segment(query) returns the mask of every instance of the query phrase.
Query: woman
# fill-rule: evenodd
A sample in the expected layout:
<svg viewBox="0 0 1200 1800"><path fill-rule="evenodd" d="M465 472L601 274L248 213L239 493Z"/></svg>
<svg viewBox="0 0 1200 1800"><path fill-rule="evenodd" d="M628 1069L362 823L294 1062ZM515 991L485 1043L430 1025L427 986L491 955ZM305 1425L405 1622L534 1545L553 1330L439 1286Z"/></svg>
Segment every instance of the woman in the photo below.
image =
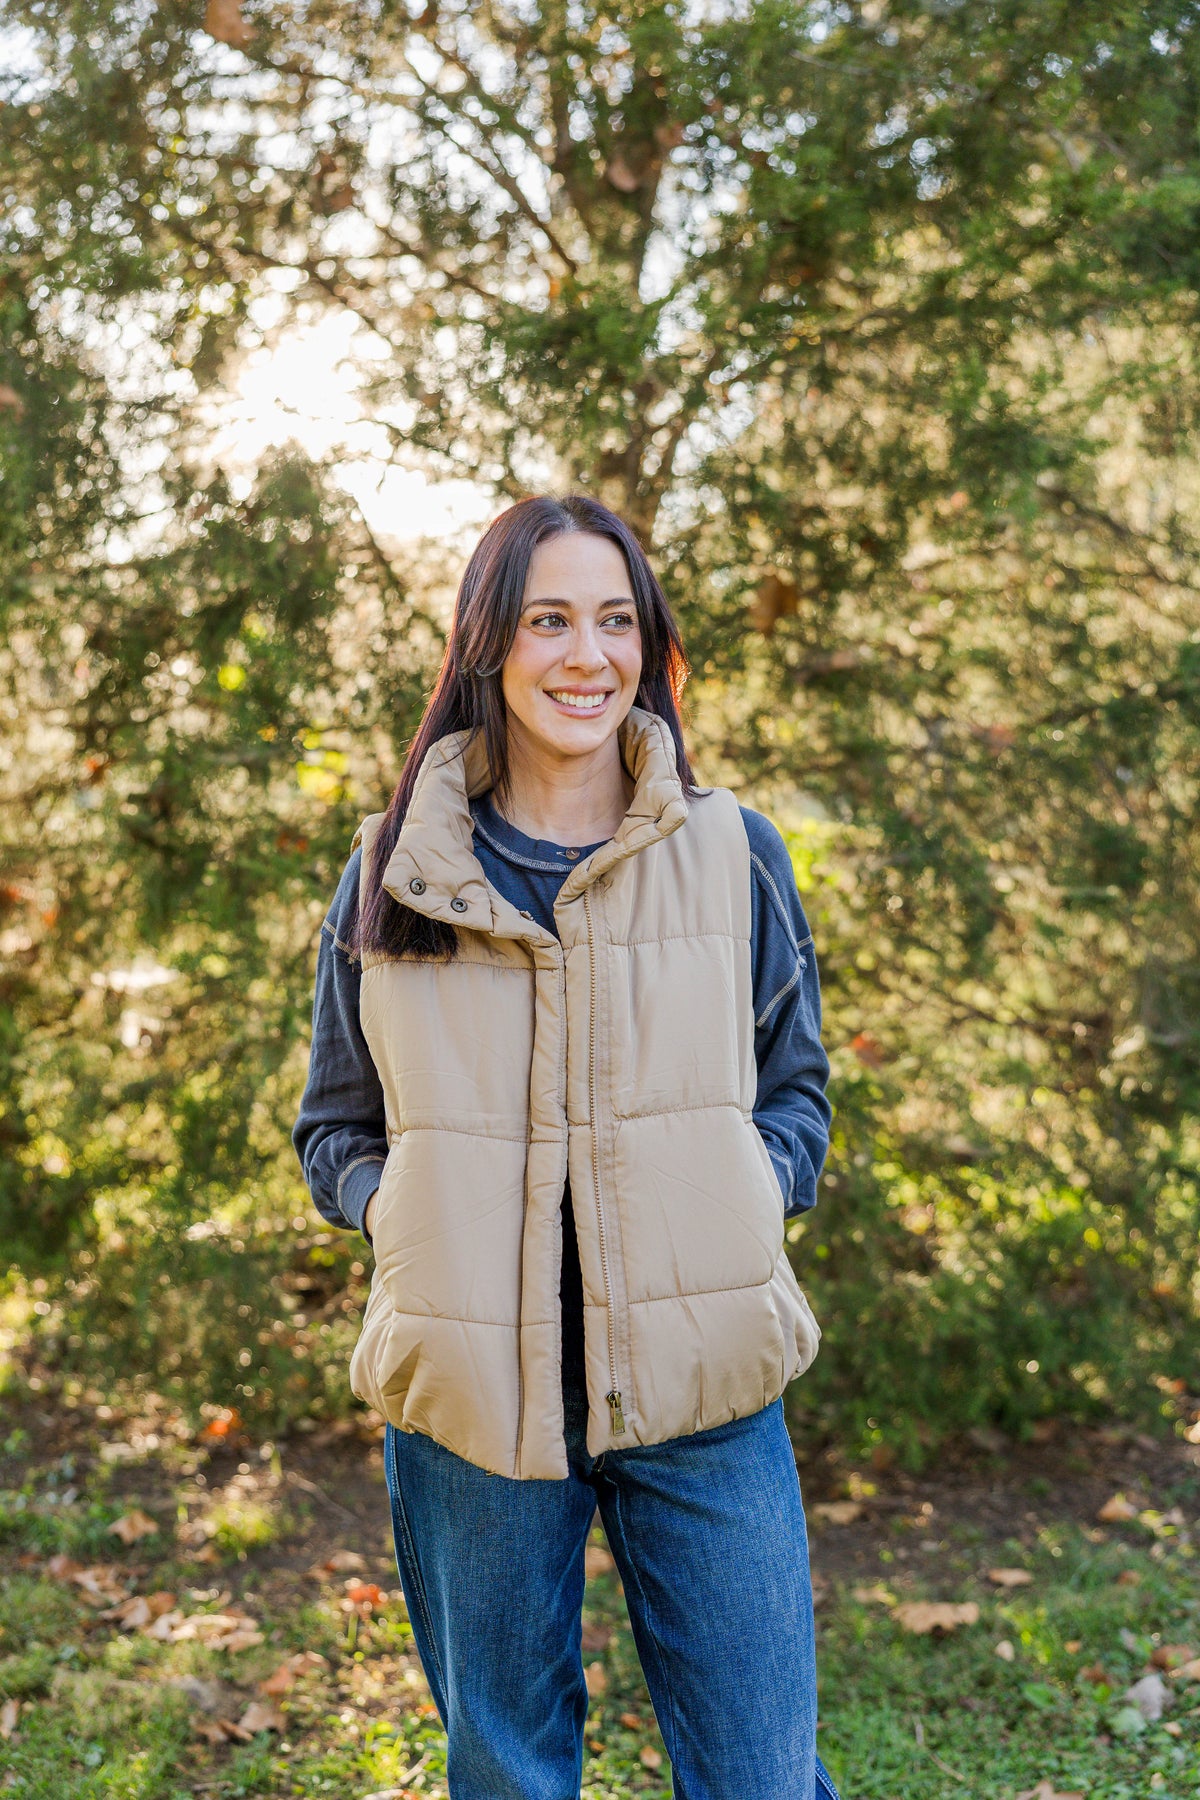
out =
<svg viewBox="0 0 1200 1800"><path fill-rule="evenodd" d="M526 499L492 522L465 569L443 667L388 808L362 824L320 939L310 1075L293 1138L318 1210L372 1243L376 1267L349 1380L387 1420L384 1451L397 1561L418 1650L447 1734L451 1800L568 1800L579 1793L587 1695L580 1651L585 1544L597 1505L621 1576L640 1659L672 1765L675 1794L693 1800L805 1800L834 1792L815 1754L816 1695L811 1594L804 1515L780 1394L815 1356L819 1332L784 1255L784 1217L814 1203L830 1125L816 963L785 846L774 827L723 789L694 786L677 709L687 658L663 594L631 530L595 500Z"/></svg>

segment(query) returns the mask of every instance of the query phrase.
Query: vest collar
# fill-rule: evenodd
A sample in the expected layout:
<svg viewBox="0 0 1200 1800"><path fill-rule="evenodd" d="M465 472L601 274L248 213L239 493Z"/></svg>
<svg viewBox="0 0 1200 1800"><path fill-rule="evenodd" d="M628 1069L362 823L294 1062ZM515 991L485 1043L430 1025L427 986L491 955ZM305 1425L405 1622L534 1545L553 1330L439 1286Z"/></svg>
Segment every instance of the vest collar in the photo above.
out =
<svg viewBox="0 0 1200 1800"><path fill-rule="evenodd" d="M467 729L439 737L425 755L397 843L382 876L382 887L399 902L445 922L508 937L548 938L547 934L490 887L474 850L470 800L493 785L482 730ZM676 769L674 741L662 716L634 705L618 728L618 739L636 784L632 800L615 835L570 870L560 889L558 905L567 904L616 863L681 826L689 810Z"/></svg>

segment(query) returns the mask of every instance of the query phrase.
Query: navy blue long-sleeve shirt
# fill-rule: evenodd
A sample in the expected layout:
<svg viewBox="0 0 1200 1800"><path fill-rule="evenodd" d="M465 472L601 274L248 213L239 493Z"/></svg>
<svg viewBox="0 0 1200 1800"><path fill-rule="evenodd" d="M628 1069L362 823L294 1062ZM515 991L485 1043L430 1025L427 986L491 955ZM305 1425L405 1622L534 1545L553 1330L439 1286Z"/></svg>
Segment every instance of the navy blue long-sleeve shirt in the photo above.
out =
<svg viewBox="0 0 1200 1800"><path fill-rule="evenodd" d="M832 1112L825 1092L830 1066L820 1038L821 1006L818 971L810 932L783 839L770 819L742 806L750 850L752 891L752 959L757 1087L753 1118L774 1161L789 1217L815 1205ZM292 1138L314 1205L331 1226L362 1232L365 1210L378 1185L388 1148L382 1087L359 1021L360 966L348 948L357 905L361 849L352 851L322 927L318 950L309 1074ZM475 853L489 882L514 905L555 933L553 906L562 882L575 863L597 845L569 848L526 836L503 819L487 792L471 801ZM570 1205L564 1205L564 1276L575 1252Z"/></svg>

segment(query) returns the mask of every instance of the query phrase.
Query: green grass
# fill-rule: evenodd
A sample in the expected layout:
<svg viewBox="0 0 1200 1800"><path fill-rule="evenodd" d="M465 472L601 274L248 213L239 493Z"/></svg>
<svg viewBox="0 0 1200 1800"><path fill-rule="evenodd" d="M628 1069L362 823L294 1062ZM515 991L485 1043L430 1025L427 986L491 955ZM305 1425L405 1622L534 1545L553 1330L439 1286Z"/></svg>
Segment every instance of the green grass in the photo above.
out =
<svg viewBox="0 0 1200 1800"><path fill-rule="evenodd" d="M70 1584L47 1577L43 1560L55 1551L136 1571L139 1593L169 1587L197 1611L201 1594L256 1585L256 1556L287 1552L287 1520L265 1535L231 1533L221 1564L187 1562L167 1532L124 1551L105 1529L125 1503L102 1497L41 1508L32 1485L0 1495L0 1697L21 1702L15 1734L0 1743L0 1796L17 1800L184 1800L184 1796L332 1796L346 1800L396 1786L419 1763L407 1792L445 1799L444 1741L417 1662L403 1605L394 1595L373 1618L346 1614L338 1575L321 1584L297 1575L289 1604L255 1608L267 1641L232 1656L195 1642L161 1643L101 1621ZM847 1800L1011 1800L1041 1783L1094 1800L1194 1800L1200 1793L1200 1684L1169 1683L1177 1701L1161 1725L1132 1720L1122 1697L1160 1644L1186 1644L1200 1654L1200 1589L1188 1536L1151 1518L1104 1534L1068 1523L1043 1528L1032 1543L989 1544L974 1530L948 1522L936 1545L905 1544L898 1524L880 1534L880 1578L896 1598L975 1599L980 1620L938 1640L904 1632L886 1605L855 1600L851 1583L833 1584L818 1612L822 1754ZM587 1730L585 1800L666 1800L671 1777L639 1669L618 1584L611 1570L588 1584L586 1662L600 1667ZM224 1683L234 1717L256 1695L256 1683L299 1649L317 1649L327 1660L281 1698L285 1730L246 1743L213 1745L196 1736L192 1701L174 1682ZM999 1592L984 1575L996 1563L1025 1566L1035 1577L1028 1587ZM1099 1684L1084 1673L1098 1664L1111 1679ZM1010 1662L994 1654L1001 1639L1014 1647Z"/></svg>

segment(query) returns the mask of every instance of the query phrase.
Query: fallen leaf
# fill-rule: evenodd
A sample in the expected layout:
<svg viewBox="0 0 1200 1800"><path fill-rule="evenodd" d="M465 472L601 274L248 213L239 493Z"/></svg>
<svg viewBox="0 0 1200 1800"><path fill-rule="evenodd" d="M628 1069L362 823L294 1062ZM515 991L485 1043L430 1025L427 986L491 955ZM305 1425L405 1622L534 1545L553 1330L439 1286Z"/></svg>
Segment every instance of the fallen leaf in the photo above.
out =
<svg viewBox="0 0 1200 1800"><path fill-rule="evenodd" d="M127 1546L146 1536L159 1533L160 1528L157 1521L136 1506L109 1525L108 1532L118 1536Z"/></svg>
<svg viewBox="0 0 1200 1800"><path fill-rule="evenodd" d="M632 1731L640 1731L646 1728L641 1716L631 1712L625 1712L620 1715L620 1722L628 1729Z"/></svg>
<svg viewBox="0 0 1200 1800"><path fill-rule="evenodd" d="M1001 1640L994 1647L994 1654L1003 1661L1011 1663L1015 1660L1015 1648L1010 1640Z"/></svg>
<svg viewBox="0 0 1200 1800"><path fill-rule="evenodd" d="M1016 1796L1016 1800L1085 1800L1085 1796L1080 1792L1060 1793L1049 1780L1042 1779L1035 1788L1024 1791Z"/></svg>
<svg viewBox="0 0 1200 1800"><path fill-rule="evenodd" d="M330 1555L322 1566L324 1570L331 1572L349 1573L366 1570L367 1566L366 1558L357 1552L347 1550L337 1550Z"/></svg>
<svg viewBox="0 0 1200 1800"><path fill-rule="evenodd" d="M215 1719L201 1718L193 1722L193 1730L211 1744L219 1745L228 1742L239 1742L243 1743L251 1741L252 1733L228 1718L222 1717Z"/></svg>
<svg viewBox="0 0 1200 1800"><path fill-rule="evenodd" d="M645 1745L639 1752L639 1759L643 1766L650 1770L657 1770L661 1768L663 1759L661 1753L651 1745Z"/></svg>
<svg viewBox="0 0 1200 1800"><path fill-rule="evenodd" d="M254 37L254 30L242 17L240 0L208 0L205 13L204 29L212 38L236 48L242 48Z"/></svg>
<svg viewBox="0 0 1200 1800"><path fill-rule="evenodd" d="M267 1702L256 1700L250 1703L238 1722L242 1730L252 1735L264 1731L282 1732L286 1722L284 1716L280 1710Z"/></svg>
<svg viewBox="0 0 1200 1800"><path fill-rule="evenodd" d="M588 1545L585 1550L585 1576L588 1581L614 1570L615 1565L612 1556L606 1547L599 1545Z"/></svg>
<svg viewBox="0 0 1200 1800"><path fill-rule="evenodd" d="M945 1602L914 1601L897 1604L892 1615L905 1630L918 1634L952 1630L961 1625L971 1625L978 1621L980 1609L976 1602L955 1603Z"/></svg>
<svg viewBox="0 0 1200 1800"><path fill-rule="evenodd" d="M1022 1568L999 1567L987 1569L987 1579L999 1587L1012 1588L1032 1583L1034 1578L1031 1572Z"/></svg>
<svg viewBox="0 0 1200 1800"><path fill-rule="evenodd" d="M176 1594L166 1591L158 1591L149 1595L133 1595L120 1603L107 1609L99 1615L103 1619L111 1619L119 1623L126 1630L145 1629L157 1618L175 1607Z"/></svg>
<svg viewBox="0 0 1200 1800"><path fill-rule="evenodd" d="M853 1500L818 1503L812 1506L808 1510L810 1516L833 1525L847 1525L856 1521L862 1514L864 1509L861 1502Z"/></svg>
<svg viewBox="0 0 1200 1800"><path fill-rule="evenodd" d="M1119 1572L1116 1578L1117 1585L1128 1586L1135 1586L1140 1584L1142 1578L1139 1571L1132 1569L1124 1569Z"/></svg>
<svg viewBox="0 0 1200 1800"><path fill-rule="evenodd" d="M1082 1640L1067 1640L1064 1645L1064 1649L1067 1653L1072 1654L1078 1653L1082 1646Z"/></svg>
<svg viewBox="0 0 1200 1800"><path fill-rule="evenodd" d="M1169 1671L1177 1670L1179 1666L1193 1660L1193 1653L1189 1645L1168 1644L1156 1647L1150 1657L1151 1665L1156 1668Z"/></svg>
<svg viewBox="0 0 1200 1800"><path fill-rule="evenodd" d="M1094 1685L1105 1685L1111 1687L1115 1686L1114 1679L1101 1663L1097 1662L1079 1669L1079 1677Z"/></svg>
<svg viewBox="0 0 1200 1800"><path fill-rule="evenodd" d="M0 1708L0 1737L7 1739L12 1737L16 1729L19 1718L21 1701L11 1698L4 1701Z"/></svg>
<svg viewBox="0 0 1200 1800"><path fill-rule="evenodd" d="M594 1661L585 1668L585 1682L588 1694L594 1698L601 1697L607 1692L608 1684L607 1673L603 1664L598 1661Z"/></svg>
<svg viewBox="0 0 1200 1800"><path fill-rule="evenodd" d="M268 1695L277 1695L288 1691L300 1677L312 1670L326 1664L326 1658L318 1652L306 1651L294 1654L283 1663L272 1674L258 1684L259 1692Z"/></svg>
<svg viewBox="0 0 1200 1800"><path fill-rule="evenodd" d="M1182 1665L1171 1670L1171 1679L1176 1680L1196 1681L1200 1683L1200 1658L1195 1658Z"/></svg>
<svg viewBox="0 0 1200 1800"><path fill-rule="evenodd" d="M91 1605L103 1607L122 1601L127 1597L127 1589L124 1581L120 1578L121 1572L111 1565L96 1565L72 1570L68 1577L79 1589Z"/></svg>
<svg viewBox="0 0 1200 1800"><path fill-rule="evenodd" d="M857 1586L852 1589L852 1597L861 1604L877 1604L889 1607L895 1603L895 1596L886 1586L877 1583L871 1586Z"/></svg>
<svg viewBox="0 0 1200 1800"><path fill-rule="evenodd" d="M1145 1720L1150 1723L1157 1722L1173 1702L1173 1697L1159 1673L1153 1672L1144 1676L1127 1689L1123 1698L1137 1708Z"/></svg>
<svg viewBox="0 0 1200 1800"><path fill-rule="evenodd" d="M1097 1518L1104 1522L1126 1522L1137 1517L1138 1509L1121 1493L1116 1493L1098 1510Z"/></svg>

